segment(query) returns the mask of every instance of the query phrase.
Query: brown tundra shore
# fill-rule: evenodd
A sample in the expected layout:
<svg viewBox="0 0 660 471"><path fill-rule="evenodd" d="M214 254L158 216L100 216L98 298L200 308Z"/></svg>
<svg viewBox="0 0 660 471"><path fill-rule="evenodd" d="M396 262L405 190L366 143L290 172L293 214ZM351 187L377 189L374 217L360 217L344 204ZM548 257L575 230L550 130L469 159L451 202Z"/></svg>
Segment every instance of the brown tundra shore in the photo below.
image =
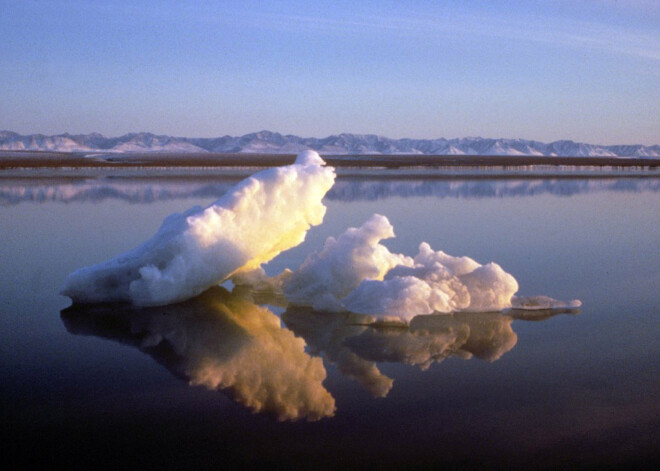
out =
<svg viewBox="0 0 660 471"><path fill-rule="evenodd" d="M294 154L248 154L190 153L76 153L37 151L0 151L0 169L19 168L122 168L149 167L272 167L292 164L296 158ZM377 168L446 167L513 167L539 165L564 166L622 167L640 167L655 168L660 166L660 159L654 158L530 156L423 155L398 155L363 154L361 155L326 155L322 156L328 165L335 167Z"/></svg>

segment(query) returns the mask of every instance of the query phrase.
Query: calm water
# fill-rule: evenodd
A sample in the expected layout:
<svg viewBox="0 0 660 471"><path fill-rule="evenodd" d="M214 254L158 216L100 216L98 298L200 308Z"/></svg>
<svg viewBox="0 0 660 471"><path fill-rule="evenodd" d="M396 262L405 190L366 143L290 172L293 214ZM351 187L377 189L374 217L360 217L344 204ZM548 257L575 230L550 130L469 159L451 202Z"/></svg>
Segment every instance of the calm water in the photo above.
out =
<svg viewBox="0 0 660 471"><path fill-rule="evenodd" d="M521 294L583 300L582 310L531 319L517 312L428 316L416 319L409 328L367 328L344 316L289 310L254 295L217 289L189 303L157 309L133 310L112 305L69 310L70 300L57 294L67 274L77 268L107 259L150 238L166 215L215 200L237 180L237 175L190 178L3 178L0 182L0 379L2 404L3 460L12 469L43 466L218 469L226 467L367 468L456 467L544 468L558 465L585 468L618 467L657 461L660 430L660 177L552 179L398 177L390 172L379 176L340 178L325 200L328 210L324 224L311 230L304 244L280 256L266 267L270 275L298 265L310 251L320 248L325 238L363 223L373 212L388 216L398 237L385 243L391 250L414 255L422 240L452 255L468 255L482 263L495 261L519 280Z"/></svg>

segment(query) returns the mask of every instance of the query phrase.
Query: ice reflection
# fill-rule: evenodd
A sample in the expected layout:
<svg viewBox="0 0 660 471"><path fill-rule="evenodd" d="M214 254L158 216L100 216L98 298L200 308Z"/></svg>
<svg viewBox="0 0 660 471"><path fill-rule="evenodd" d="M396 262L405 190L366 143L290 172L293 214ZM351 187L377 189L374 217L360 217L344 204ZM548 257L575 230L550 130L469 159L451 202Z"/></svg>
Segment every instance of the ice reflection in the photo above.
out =
<svg viewBox="0 0 660 471"><path fill-rule="evenodd" d="M189 383L228 393L234 400L255 412L271 414L280 420L316 420L335 415L335 400L323 384L327 374L321 358L336 365L341 374L357 382L374 397L386 397L395 382L379 369L378 363L399 363L416 366L423 370L450 357L496 361L516 345L518 338L512 327L513 321L542 321L561 313L578 313L579 309L511 310L504 312L469 312L415 316L408 325L373 324L373 317L345 312L332 313L291 306L282 315L282 321L266 307L256 305L254 299L281 300L240 285L230 292L218 286L187 302L155 308L137 308L126 305L75 305L62 311L62 319L69 332L79 335L92 335L110 339L139 348Z"/></svg>
<svg viewBox="0 0 660 471"><path fill-rule="evenodd" d="M375 397L385 397L393 386L393 380L379 371L377 362L390 362L415 365L424 370L433 364L452 356L467 359L475 358L491 362L496 361L517 344L517 336L511 325L514 320L543 320L561 313L579 313L577 309L550 310L536 311L511 310L504 314L492 312L480 313L466 312L449 314L423 315L413 318L409 326L397 325L368 325L369 317L343 313L316 312L297 308L287 310L282 317L287 326L305 339L315 353L323 353L329 361L336 363L340 372L358 382Z"/></svg>
<svg viewBox="0 0 660 471"><path fill-rule="evenodd" d="M282 318L285 323L295 334L304 338L313 353L318 355L323 354L327 360L337 365L339 371L344 375L355 380L375 397L385 397L393 386L393 380L382 373L374 362L361 357L358 353L353 352L345 343L346 339L359 338L371 329L365 322L373 320L368 316L346 313L333 313L313 311L303 308L290 308L283 314Z"/></svg>
<svg viewBox="0 0 660 471"><path fill-rule="evenodd" d="M321 359L304 353L305 342L290 331L281 327L280 319L268 309L218 287L214 288L187 302L163 307L141 309L120 305L75 306L62 311L62 318L69 332L81 335L93 335L111 339L137 347L167 367L175 376L184 378L192 384L228 392L233 399L254 411L273 414L280 420L316 420L334 415L335 400L322 384L327 374Z"/></svg>

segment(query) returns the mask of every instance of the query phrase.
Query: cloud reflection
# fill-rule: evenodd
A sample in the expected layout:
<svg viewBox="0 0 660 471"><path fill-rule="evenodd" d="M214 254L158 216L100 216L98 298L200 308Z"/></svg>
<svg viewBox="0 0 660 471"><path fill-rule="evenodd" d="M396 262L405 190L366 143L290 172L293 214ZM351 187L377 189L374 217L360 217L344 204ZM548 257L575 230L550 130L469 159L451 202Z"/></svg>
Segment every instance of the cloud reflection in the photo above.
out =
<svg viewBox="0 0 660 471"><path fill-rule="evenodd" d="M118 305L74 306L62 312L62 319L70 333L84 335L93 335L111 339L134 346L153 357L177 376L185 378L190 384L225 391L235 400L253 411L272 414L280 420L316 420L334 415L335 400L322 384L327 374L321 359L304 353L305 342L290 331L281 327L280 319L269 310L218 287L214 288L187 302L163 307L141 309Z"/></svg>

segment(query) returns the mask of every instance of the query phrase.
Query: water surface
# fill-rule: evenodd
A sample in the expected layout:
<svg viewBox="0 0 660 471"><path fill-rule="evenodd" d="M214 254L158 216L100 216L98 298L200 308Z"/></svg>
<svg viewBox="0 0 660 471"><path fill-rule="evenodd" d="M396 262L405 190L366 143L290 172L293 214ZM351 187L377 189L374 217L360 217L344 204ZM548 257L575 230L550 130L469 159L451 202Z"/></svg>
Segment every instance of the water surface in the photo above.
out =
<svg viewBox="0 0 660 471"><path fill-rule="evenodd" d="M467 255L482 263L496 261L519 281L521 294L583 300L581 310L530 317L517 311L420 317L407 328L368 328L350 316L286 309L279 301L219 288L181 305L139 310L111 305L72 310L68 299L57 294L65 276L76 268L108 259L152 236L166 215L215 200L239 178L233 173L203 177L153 179L114 175L97 178L3 178L0 182L0 367L5 459L15 468L62 464L78 467L215 468L283 465L307 468L501 467L538 468L558 466L597 468L647 463L658 458L659 408L660 179L654 176L555 178L499 178L491 174L427 178L390 171L383 175L343 175L325 199L328 209L324 224L311 230L305 243L273 260L266 268L270 275L298 265L329 236L362 224L373 212L388 216L398 237L384 243L393 251L414 255L422 240L452 255Z"/></svg>

